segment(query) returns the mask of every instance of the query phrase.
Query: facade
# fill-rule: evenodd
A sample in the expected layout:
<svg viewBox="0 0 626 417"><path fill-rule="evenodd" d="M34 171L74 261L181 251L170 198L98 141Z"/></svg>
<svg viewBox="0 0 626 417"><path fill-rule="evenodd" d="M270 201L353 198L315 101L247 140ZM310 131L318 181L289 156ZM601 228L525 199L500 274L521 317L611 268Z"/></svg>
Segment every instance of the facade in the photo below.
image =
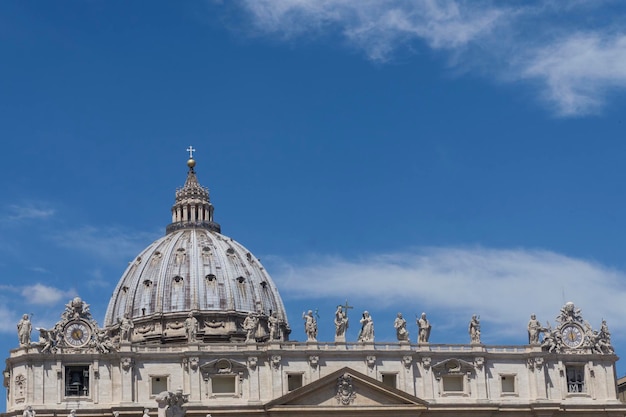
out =
<svg viewBox="0 0 626 417"><path fill-rule="evenodd" d="M221 234L220 225L214 221L208 190L197 182L194 159L189 158L186 184L178 190L165 236L151 244L131 262L114 291L101 328L91 315L88 303L78 298L69 301L53 329L39 329L39 342L30 341L31 324L27 315L18 323L20 346L9 353L3 379L7 392L7 416L132 416L187 417L224 416L488 416L498 413L510 416L626 416L626 406L618 400L614 354L606 322L595 331L572 302L560 308L555 329L542 327L533 315L529 323L529 344L520 346L487 346L480 342L480 321L474 316L471 323L469 345L437 345L429 343L430 326L425 315L420 318L417 344L408 340L405 320L399 315L395 322L397 343L375 343L371 318L364 313L358 343L346 342L347 309L339 307L335 316L336 334L334 342L317 341L317 324L312 313L305 314L307 342L289 341L290 326L278 289L258 259L242 245Z"/></svg>

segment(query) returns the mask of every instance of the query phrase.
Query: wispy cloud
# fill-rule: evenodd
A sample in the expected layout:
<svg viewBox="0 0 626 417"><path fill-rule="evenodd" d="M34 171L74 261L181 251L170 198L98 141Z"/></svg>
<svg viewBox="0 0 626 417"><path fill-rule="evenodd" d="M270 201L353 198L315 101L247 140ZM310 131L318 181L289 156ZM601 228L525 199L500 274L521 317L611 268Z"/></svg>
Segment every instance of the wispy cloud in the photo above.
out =
<svg viewBox="0 0 626 417"><path fill-rule="evenodd" d="M68 290L62 290L42 284L36 284L22 287L20 292L23 297L28 300L29 304L48 306L54 305L65 299L69 299L77 295L76 291L72 289Z"/></svg>
<svg viewBox="0 0 626 417"><path fill-rule="evenodd" d="M253 33L291 41L311 37L339 36L348 45L364 52L370 60L386 63L400 49L413 50L415 45L421 44L447 55L451 67L467 71L478 70L487 77L512 82L529 82L535 86L536 95L545 101L554 113L561 116L573 116L597 113L605 103L607 91L626 88L626 33L623 29L623 13L615 13L620 4L613 1L591 1L557 2L550 0L523 2L498 2L483 0L418 0L409 2L401 0L239 0L239 4L249 18Z"/></svg>
<svg viewBox="0 0 626 417"><path fill-rule="evenodd" d="M101 228L90 226L86 226L78 228L64 231L53 236L52 239L60 246L84 252L103 260L112 261L130 260L135 256L149 243L159 237L157 233L132 232L128 232L115 227Z"/></svg>
<svg viewBox="0 0 626 417"><path fill-rule="evenodd" d="M288 262L281 259L265 257L267 263L272 263L273 276L285 298L350 300L355 303L362 303L372 309L392 308L407 311L445 311L447 316L462 312L469 320L469 314L476 313L506 334L511 331L511 323L518 323L517 328L524 328L530 314L535 312L542 321L552 320L565 301L572 301L582 308L585 318L597 326L602 318L606 318L612 326L626 330L626 325L622 319L626 313L626 274L591 262L541 250L508 250L477 248L424 248L404 252L375 255L354 260L333 257L313 256L302 262Z"/></svg>
<svg viewBox="0 0 626 417"><path fill-rule="evenodd" d="M5 221L16 221L34 219L45 219L55 215L55 210L49 207L46 207L42 205L38 205L31 203L26 203L21 205L9 205L7 208L7 213L5 216Z"/></svg>

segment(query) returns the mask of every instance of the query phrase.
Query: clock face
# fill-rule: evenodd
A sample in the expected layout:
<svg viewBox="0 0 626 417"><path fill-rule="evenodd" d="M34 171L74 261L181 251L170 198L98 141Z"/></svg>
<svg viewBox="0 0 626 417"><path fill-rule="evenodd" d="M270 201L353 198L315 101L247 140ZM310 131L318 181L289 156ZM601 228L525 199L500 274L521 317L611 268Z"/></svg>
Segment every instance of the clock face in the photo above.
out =
<svg viewBox="0 0 626 417"><path fill-rule="evenodd" d="M563 328L561 332L563 343L567 346L571 348L575 348L579 347L582 343L584 338L582 330L579 326L573 325L568 325Z"/></svg>
<svg viewBox="0 0 626 417"><path fill-rule="evenodd" d="M71 346L75 347L79 347L83 346L90 340L91 336L91 332L90 327L81 321L76 321L70 323L66 326L64 331L65 341Z"/></svg>

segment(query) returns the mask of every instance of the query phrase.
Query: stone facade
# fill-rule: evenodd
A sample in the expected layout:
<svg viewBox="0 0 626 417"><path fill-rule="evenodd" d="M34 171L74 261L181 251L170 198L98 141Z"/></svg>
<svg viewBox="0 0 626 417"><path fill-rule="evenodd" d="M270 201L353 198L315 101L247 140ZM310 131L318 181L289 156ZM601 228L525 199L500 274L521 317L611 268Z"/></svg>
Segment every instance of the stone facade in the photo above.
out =
<svg viewBox="0 0 626 417"><path fill-rule="evenodd" d="M307 327L307 342L289 341L289 325L278 291L257 258L236 242L220 234L220 227L214 220L208 190L198 185L191 158L186 185L178 191L166 235L148 247L131 263L118 284L109 305L103 328L90 316L89 305L78 297L69 301L53 329L39 329L40 341L31 343L29 316L20 321L20 346L9 353L3 379L8 395L6 416L125 416L193 417L240 416L489 416L499 412L511 416L625 416L626 406L618 400L614 355L606 322L595 331L572 302L562 306L554 327L542 325L531 315L528 346L487 346L481 343L479 317L472 317L467 345L444 345L428 343L431 327L424 313L419 320L419 344L410 343L403 316L396 317L397 343L375 343L373 318L363 312L359 342L351 343L345 340L348 304L335 312L335 342L317 341L317 321L310 310L302 315Z"/></svg>

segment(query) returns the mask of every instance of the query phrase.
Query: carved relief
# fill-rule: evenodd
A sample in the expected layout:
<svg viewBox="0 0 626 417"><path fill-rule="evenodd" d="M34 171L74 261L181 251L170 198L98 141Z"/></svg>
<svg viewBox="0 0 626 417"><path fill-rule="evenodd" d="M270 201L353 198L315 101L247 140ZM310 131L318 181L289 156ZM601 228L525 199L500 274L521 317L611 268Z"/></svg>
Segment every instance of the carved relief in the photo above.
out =
<svg viewBox="0 0 626 417"><path fill-rule="evenodd" d="M309 355L309 363L311 367L315 368L318 366L319 362L319 356L315 355L311 355L310 357Z"/></svg>
<svg viewBox="0 0 626 417"><path fill-rule="evenodd" d="M413 360L412 356L408 355L404 355L402 359L402 362L405 367L405 368L409 369L411 367Z"/></svg>
<svg viewBox="0 0 626 417"><path fill-rule="evenodd" d="M280 355L272 355L271 358L271 363L275 369L276 370L278 370L280 367L281 361L282 359Z"/></svg>
<svg viewBox="0 0 626 417"><path fill-rule="evenodd" d="M485 360L485 358L483 357L476 357L474 363L475 367L480 370L481 368L482 370Z"/></svg>
<svg viewBox="0 0 626 417"><path fill-rule="evenodd" d="M431 358L429 357L423 357L422 359L422 363L425 369L428 370L431 366Z"/></svg>
<svg viewBox="0 0 626 417"><path fill-rule="evenodd" d="M255 369L257 367L258 359L256 356L250 356L252 357L248 357L248 365L251 369Z"/></svg>
<svg viewBox="0 0 626 417"><path fill-rule="evenodd" d="M20 403L24 401L25 399L26 383L26 379L24 375L20 374L18 374L15 378L15 401L16 403Z"/></svg>
<svg viewBox="0 0 626 417"><path fill-rule="evenodd" d="M337 390L335 398L336 398L338 403L344 405L349 405L355 401L356 395L355 389L352 383L352 379L350 375L346 373L338 378L337 385Z"/></svg>
<svg viewBox="0 0 626 417"><path fill-rule="evenodd" d="M122 357L120 363L123 370L126 371L127 371L132 367L133 363L132 359L129 357L124 357L123 359Z"/></svg>
<svg viewBox="0 0 626 417"><path fill-rule="evenodd" d="M369 367L372 368L375 366L376 362L376 356L372 355L368 355L366 358L366 362Z"/></svg>

